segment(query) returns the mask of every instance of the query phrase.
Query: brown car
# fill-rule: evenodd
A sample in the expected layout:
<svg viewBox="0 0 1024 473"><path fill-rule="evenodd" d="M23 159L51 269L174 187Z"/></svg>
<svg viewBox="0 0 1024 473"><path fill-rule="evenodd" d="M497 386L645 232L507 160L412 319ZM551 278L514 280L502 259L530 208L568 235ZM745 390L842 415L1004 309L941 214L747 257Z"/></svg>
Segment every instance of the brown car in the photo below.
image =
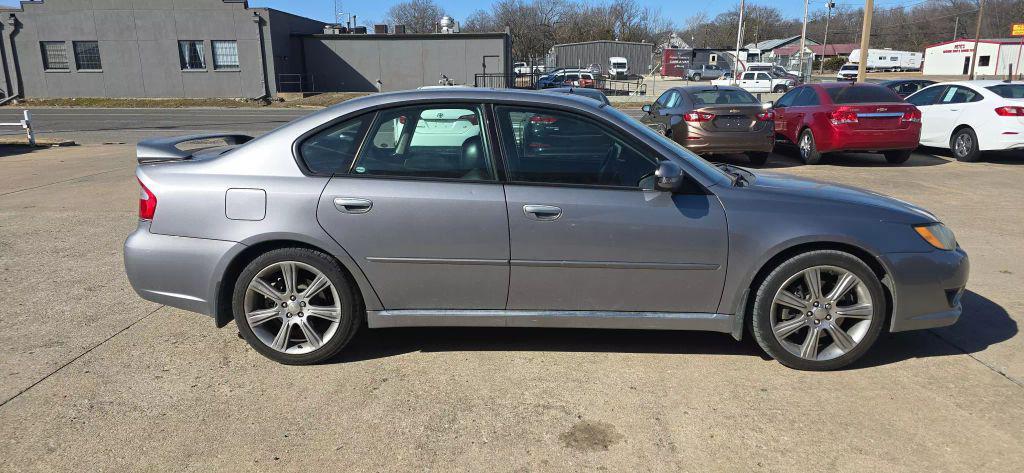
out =
<svg viewBox="0 0 1024 473"><path fill-rule="evenodd" d="M775 144L774 113L766 108L750 93L738 87L720 86L690 86L669 89L654 103L643 107L645 115L641 118L642 122L658 130L690 150L700 155L717 154L746 153L754 165L761 165L765 163Z"/></svg>

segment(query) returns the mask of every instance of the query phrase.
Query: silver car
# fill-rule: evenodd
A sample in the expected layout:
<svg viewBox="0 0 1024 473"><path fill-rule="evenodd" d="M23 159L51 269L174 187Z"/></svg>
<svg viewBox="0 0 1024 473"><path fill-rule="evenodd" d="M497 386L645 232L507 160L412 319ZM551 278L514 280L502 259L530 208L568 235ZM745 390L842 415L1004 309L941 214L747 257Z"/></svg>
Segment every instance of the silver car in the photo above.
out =
<svg viewBox="0 0 1024 473"><path fill-rule="evenodd" d="M841 367L861 357L884 330L895 332L951 325L959 318L969 264L951 232L930 213L905 202L848 187L709 163L610 106L572 95L462 88L376 94L314 113L256 139L238 135L206 135L140 142L137 175L141 186L139 226L125 241L125 268L133 287L145 299L212 316L218 327L234 320L241 335L261 354L285 364L317 363L338 354L364 324L371 328L422 326L562 327L715 331L740 339L747 330L767 353L789 367L819 371ZM182 151L182 143L213 138L226 139L230 146Z"/></svg>

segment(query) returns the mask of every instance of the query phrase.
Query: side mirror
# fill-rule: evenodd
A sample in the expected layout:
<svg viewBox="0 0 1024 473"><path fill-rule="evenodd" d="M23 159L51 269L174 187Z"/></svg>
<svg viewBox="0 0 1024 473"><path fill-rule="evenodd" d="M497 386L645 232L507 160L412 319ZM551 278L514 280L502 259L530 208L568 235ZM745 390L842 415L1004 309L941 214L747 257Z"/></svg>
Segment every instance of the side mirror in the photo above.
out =
<svg viewBox="0 0 1024 473"><path fill-rule="evenodd" d="M646 104L642 106L642 111L648 114L650 114L652 109L650 104Z"/></svg>
<svg viewBox="0 0 1024 473"><path fill-rule="evenodd" d="M681 167L673 161L669 160L664 160L660 162L655 174L656 179L655 186L656 190L664 192L676 192L682 187L683 181L685 175Z"/></svg>

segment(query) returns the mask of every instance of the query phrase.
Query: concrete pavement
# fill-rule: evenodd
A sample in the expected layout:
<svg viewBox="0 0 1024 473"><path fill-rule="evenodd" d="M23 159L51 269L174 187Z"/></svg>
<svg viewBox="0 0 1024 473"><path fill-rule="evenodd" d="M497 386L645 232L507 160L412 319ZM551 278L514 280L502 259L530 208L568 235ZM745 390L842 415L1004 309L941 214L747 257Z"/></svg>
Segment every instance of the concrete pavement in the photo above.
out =
<svg viewBox="0 0 1024 473"><path fill-rule="evenodd" d="M1024 317L1024 216L1017 207L1024 197L1023 157L997 157L995 162L968 164L919 153L904 167L887 167L880 156L845 154L819 166L799 166L793 156L773 155L766 168L866 187L928 207L954 229L973 261L963 320L947 329L883 336L871 354L849 370L831 373L799 373L764 358L750 340L738 343L723 334L630 331L479 329L402 329L363 331L337 363L312 367L284 367L262 358L237 338L233 326L216 330L209 318L143 301L134 294L123 275L121 242L135 224L138 189L133 177L134 159L131 145L88 146L0 154L0 384L0 471L77 470L434 470L457 471L587 470L902 471L1021 471L1024 453L1024 337L1017 328Z"/></svg>

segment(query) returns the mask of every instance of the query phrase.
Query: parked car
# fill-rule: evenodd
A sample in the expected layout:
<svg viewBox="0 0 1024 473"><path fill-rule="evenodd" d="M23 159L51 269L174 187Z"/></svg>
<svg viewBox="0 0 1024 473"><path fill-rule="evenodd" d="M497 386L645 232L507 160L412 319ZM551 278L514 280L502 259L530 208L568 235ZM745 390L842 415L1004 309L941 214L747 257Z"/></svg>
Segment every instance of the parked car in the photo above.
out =
<svg viewBox="0 0 1024 473"><path fill-rule="evenodd" d="M592 73L595 74L600 74L601 72L601 68L600 64L595 63L588 65L587 71Z"/></svg>
<svg viewBox="0 0 1024 473"><path fill-rule="evenodd" d="M790 79L776 77L767 72L743 72L739 80L728 78L717 79L711 82L712 85L727 86L735 85L744 89L752 93L781 93L786 92L790 88L796 85L796 82Z"/></svg>
<svg viewBox="0 0 1024 473"><path fill-rule="evenodd" d="M840 67L840 68L837 72L836 79L840 81L856 81L859 74L858 64L847 63Z"/></svg>
<svg viewBox="0 0 1024 473"><path fill-rule="evenodd" d="M979 160L984 151L1013 150L1024 150L1024 83L989 80L978 80L936 84L923 89L905 99L921 110L921 131L920 144L950 149L957 160L971 162Z"/></svg>
<svg viewBox="0 0 1024 473"><path fill-rule="evenodd" d="M537 80L535 87L538 89L572 86L579 87L594 87L596 83L594 76L592 73L576 69L568 69L543 76Z"/></svg>
<svg viewBox="0 0 1024 473"><path fill-rule="evenodd" d="M513 70L514 74L518 76L532 74L532 69L527 63L523 62L517 62L513 64Z"/></svg>
<svg viewBox="0 0 1024 473"><path fill-rule="evenodd" d="M881 333L949 326L958 319L970 264L951 231L927 211L904 202L854 188L710 163L618 110L574 95L455 87L378 94L351 100L296 120L257 139L238 135L207 135L149 140L138 144L139 223L124 244L125 271L134 289L147 300L210 315L219 327L233 320L239 333L258 353L285 364L310 364L330 359L343 349L365 323L370 329L409 326L565 327L701 330L729 333L739 339L748 327L762 349L787 366L822 371L845 366L866 354ZM447 110L495 121L458 146L408 146L422 130L417 120ZM372 143L399 117L407 119L396 146L380 147ZM230 146L193 152L178 148L183 142L224 137Z"/></svg>
<svg viewBox="0 0 1024 473"><path fill-rule="evenodd" d="M748 63L745 71L758 72L768 72L776 78L783 78L792 80L794 84L801 84L803 81L799 74L795 74L778 65L771 63Z"/></svg>
<svg viewBox="0 0 1024 473"><path fill-rule="evenodd" d="M711 80L721 78L727 70L715 64L693 64L686 71L686 75L691 81Z"/></svg>
<svg viewBox="0 0 1024 473"><path fill-rule="evenodd" d="M905 162L917 146L921 135L921 111L914 106L905 102L891 90L876 84L832 82L799 86L782 96L774 105L776 131L779 137L797 146L802 160L807 164L817 164L823 153L844 151L881 152L890 164L899 164Z"/></svg>
<svg viewBox="0 0 1024 473"><path fill-rule="evenodd" d="M561 93L578 95L584 97L590 98L606 105L610 105L610 102L605 94L599 90L592 88L568 87L557 88L545 89L544 92L553 93Z"/></svg>
<svg viewBox="0 0 1024 473"><path fill-rule="evenodd" d="M921 79L908 79L906 80L892 80L880 82L879 84L890 89L902 98L906 98L917 91L936 83L936 81Z"/></svg>
<svg viewBox="0 0 1024 473"><path fill-rule="evenodd" d="M641 121L664 134L690 150L701 155L711 154L746 153L753 164L763 166L774 147L775 137L772 111L768 110L750 93L738 87L702 86L673 87L662 94L654 103L644 106Z"/></svg>

